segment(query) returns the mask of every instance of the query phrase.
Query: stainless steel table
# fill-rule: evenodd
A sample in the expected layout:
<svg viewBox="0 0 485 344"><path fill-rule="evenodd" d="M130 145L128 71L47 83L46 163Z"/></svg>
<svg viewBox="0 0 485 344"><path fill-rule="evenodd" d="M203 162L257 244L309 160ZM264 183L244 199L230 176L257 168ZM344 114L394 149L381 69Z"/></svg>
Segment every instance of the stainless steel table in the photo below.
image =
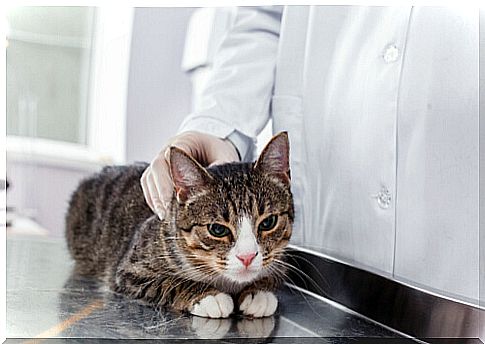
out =
<svg viewBox="0 0 485 344"><path fill-rule="evenodd" d="M102 339L163 339L167 342L205 338L213 339L224 338L224 343L239 342L249 343L247 338L259 342L291 343L297 341L301 343L337 343L378 341L383 343L394 342L412 342L396 333L343 308L334 303L316 298L288 286L279 292L280 306L273 318L251 319L236 316L229 319L207 319L187 315L181 316L168 312L160 313L151 308L112 292L101 286L94 280L71 274L73 263L62 240L35 238L10 237L7 241L7 336L10 342L21 342L27 338L43 338L47 342L73 341L81 338ZM62 340L48 340L44 338L65 338Z"/></svg>

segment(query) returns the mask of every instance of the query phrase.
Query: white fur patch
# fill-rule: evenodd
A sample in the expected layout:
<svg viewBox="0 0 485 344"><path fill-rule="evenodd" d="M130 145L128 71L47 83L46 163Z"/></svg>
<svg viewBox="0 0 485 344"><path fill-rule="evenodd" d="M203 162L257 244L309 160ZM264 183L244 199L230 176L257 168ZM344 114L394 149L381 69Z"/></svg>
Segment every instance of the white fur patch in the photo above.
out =
<svg viewBox="0 0 485 344"><path fill-rule="evenodd" d="M220 293L214 296L210 295L202 299L197 303L195 304L190 312L191 314L203 317L214 318L226 318L232 313L234 308L234 304L232 298L228 294L224 293Z"/></svg>
<svg viewBox="0 0 485 344"><path fill-rule="evenodd" d="M242 302L239 307L242 312L246 315L256 317L264 317L273 315L277 308L278 302L277 297L271 292L263 291L259 291L255 294L249 294Z"/></svg>
<svg viewBox="0 0 485 344"><path fill-rule="evenodd" d="M237 240L235 244L235 254L245 253L249 253L258 252L258 246L256 238L253 231L253 227L249 218L244 216L241 221L239 228L239 232Z"/></svg>
<svg viewBox="0 0 485 344"><path fill-rule="evenodd" d="M248 216L243 216L238 227L238 231L236 241L234 247L229 252L227 258L226 273L226 277L233 282L240 283L247 283L253 281L258 276L262 269L262 255L259 248L252 223ZM239 255L251 254L252 253L256 253L256 255L249 266L246 268L241 260L236 257Z"/></svg>

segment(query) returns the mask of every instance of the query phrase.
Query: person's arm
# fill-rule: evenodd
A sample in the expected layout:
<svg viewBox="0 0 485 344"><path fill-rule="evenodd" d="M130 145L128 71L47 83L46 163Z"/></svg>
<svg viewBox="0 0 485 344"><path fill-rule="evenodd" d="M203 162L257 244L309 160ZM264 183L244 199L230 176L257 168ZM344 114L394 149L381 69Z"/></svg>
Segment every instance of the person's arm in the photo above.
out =
<svg viewBox="0 0 485 344"><path fill-rule="evenodd" d="M166 151L171 146L176 146L184 150L205 166L232 161L252 159L256 137L268 121L270 102L272 94L280 25L282 12L282 7L241 7L236 9L234 20L214 57L211 76L198 101L199 107L184 120L179 130L180 134L169 140L167 144L153 160L141 178L142 187L148 204L152 210L158 214L160 218L164 218L166 208L172 196L173 186L169 171Z"/></svg>
<svg viewBox="0 0 485 344"><path fill-rule="evenodd" d="M199 131L222 138L230 137L231 141L236 145L243 160L251 160L255 146L255 138L264 127L269 118L269 107L272 94L282 8L283 7L241 7L237 8L233 18L233 22L215 55L212 66L211 76L198 101L198 108L183 121L179 131Z"/></svg>

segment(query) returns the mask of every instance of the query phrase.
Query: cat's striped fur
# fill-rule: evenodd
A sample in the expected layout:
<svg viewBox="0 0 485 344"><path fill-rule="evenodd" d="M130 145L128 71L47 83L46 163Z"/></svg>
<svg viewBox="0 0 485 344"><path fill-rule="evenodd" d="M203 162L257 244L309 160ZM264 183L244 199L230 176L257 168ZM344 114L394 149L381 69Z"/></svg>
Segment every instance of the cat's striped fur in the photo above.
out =
<svg viewBox="0 0 485 344"><path fill-rule="evenodd" d="M174 195L166 220L162 221L153 214L145 202L139 180L147 164L108 167L82 182L72 196L66 219L66 236L69 249L76 262L77 273L92 275L101 278L114 290L134 298L141 299L157 307L165 307L190 313L198 302L211 295L225 294L230 295L237 307L249 296L254 296L260 291L273 291L282 281L284 273L284 250L291 236L294 213L289 181L288 140L286 133L281 133L271 140L256 163L234 163L204 168L179 149L172 148L170 162L175 186ZM252 223L262 261L261 269L248 281L237 281L238 272L227 272L228 256L240 234L239 227L243 218ZM223 237L214 237L207 228L214 223L221 223L231 231ZM277 223L270 231L258 231L258 223L276 213Z"/></svg>

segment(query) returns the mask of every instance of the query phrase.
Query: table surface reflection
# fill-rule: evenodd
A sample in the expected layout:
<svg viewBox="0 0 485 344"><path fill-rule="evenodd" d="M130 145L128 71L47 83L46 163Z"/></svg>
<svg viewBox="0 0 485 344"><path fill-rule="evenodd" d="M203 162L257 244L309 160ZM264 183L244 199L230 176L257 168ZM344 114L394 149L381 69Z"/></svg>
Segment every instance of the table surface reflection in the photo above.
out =
<svg viewBox="0 0 485 344"><path fill-rule="evenodd" d="M93 280L71 274L73 262L69 256L63 240L11 237L7 239L7 338L110 338L151 339L242 338L323 337L335 339L353 337L380 337L389 338L399 336L395 333L352 313L328 303L287 287L279 292L280 304L276 314L272 317L257 319L249 319L239 316L226 319L208 319L187 315L183 316L168 312L159 312L134 300L131 300L110 291Z"/></svg>

